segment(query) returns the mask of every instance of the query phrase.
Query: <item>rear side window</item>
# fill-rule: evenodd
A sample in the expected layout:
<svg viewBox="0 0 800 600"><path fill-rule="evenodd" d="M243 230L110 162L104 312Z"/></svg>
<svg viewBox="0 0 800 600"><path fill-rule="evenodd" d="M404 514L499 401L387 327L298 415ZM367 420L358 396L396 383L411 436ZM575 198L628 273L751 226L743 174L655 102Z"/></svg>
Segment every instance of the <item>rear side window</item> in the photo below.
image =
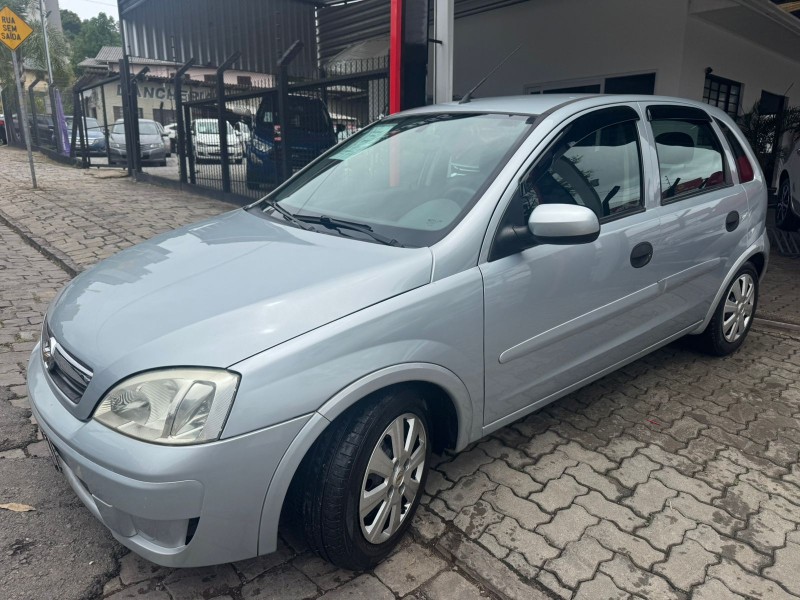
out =
<svg viewBox="0 0 800 600"><path fill-rule="evenodd" d="M662 200L671 201L726 185L724 156L721 144L709 122L705 121L684 119L653 119L651 123L656 143L659 164Z"/></svg>
<svg viewBox="0 0 800 600"><path fill-rule="evenodd" d="M730 146L734 156L740 183L752 182L754 178L754 169L744 149L732 131L721 121L717 120L717 123L725 136Z"/></svg>

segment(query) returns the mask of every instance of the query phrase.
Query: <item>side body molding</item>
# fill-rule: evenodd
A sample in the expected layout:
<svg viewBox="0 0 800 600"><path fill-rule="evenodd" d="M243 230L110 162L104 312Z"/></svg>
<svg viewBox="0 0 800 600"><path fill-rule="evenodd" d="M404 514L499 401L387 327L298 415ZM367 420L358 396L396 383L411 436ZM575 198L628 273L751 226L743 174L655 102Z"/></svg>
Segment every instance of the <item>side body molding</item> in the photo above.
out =
<svg viewBox="0 0 800 600"><path fill-rule="evenodd" d="M441 366L429 363L405 363L384 368L369 374L341 390L318 409L294 439L282 458L268 487L262 510L259 529L258 555L263 555L276 550L280 513L291 481L305 455L327 426L351 406L369 394L391 385L412 381L422 381L438 385L450 396L456 411L458 422L458 436L455 450L460 451L471 441L480 437L482 428L481 414L476 424L474 420L472 401L466 386L458 376Z"/></svg>

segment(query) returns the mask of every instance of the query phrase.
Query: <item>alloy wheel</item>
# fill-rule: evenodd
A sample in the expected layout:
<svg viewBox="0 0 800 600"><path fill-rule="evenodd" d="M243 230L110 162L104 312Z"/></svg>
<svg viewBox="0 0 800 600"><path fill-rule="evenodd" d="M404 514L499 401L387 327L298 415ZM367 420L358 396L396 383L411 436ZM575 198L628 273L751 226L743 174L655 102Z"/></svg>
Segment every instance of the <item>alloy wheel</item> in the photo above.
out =
<svg viewBox="0 0 800 600"><path fill-rule="evenodd" d="M790 208L791 194L789 185L785 184L781 186L781 187L776 209L776 223L783 223L789 215Z"/></svg>
<svg viewBox="0 0 800 600"><path fill-rule="evenodd" d="M359 521L364 538L371 544L383 544L396 532L409 514L419 491L421 480L424 473L427 450L427 433L421 419L412 413L406 413L394 419L379 438L371 454L361 488L359 502Z"/></svg>
<svg viewBox="0 0 800 600"><path fill-rule="evenodd" d="M752 319L755 300L755 283L750 273L744 273L738 277L729 290L727 295L723 312L722 327L723 336L727 342L732 343L738 341L746 331Z"/></svg>

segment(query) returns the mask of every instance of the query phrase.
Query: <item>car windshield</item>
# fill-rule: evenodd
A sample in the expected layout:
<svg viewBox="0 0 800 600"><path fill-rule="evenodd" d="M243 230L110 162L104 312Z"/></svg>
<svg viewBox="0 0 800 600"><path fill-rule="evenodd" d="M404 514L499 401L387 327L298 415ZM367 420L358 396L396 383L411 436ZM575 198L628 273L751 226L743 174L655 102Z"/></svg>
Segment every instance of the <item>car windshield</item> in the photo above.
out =
<svg viewBox="0 0 800 600"><path fill-rule="evenodd" d="M147 135L160 135L157 127L154 122L140 121L139 124L139 132L140 136ZM113 126L112 133L123 135L125 134L125 127L124 122L119 121Z"/></svg>
<svg viewBox="0 0 800 600"><path fill-rule="evenodd" d="M533 117L504 114L438 113L409 116L378 122L338 146L288 185L264 200L279 203L281 209L303 218L325 217L369 226L373 231L404 246L428 246L442 239L468 212L508 159L532 129ZM316 227L320 231L361 239L370 239L353 230Z"/></svg>
<svg viewBox="0 0 800 600"><path fill-rule="evenodd" d="M160 135L157 125L153 122L139 122L139 135Z"/></svg>
<svg viewBox="0 0 800 600"><path fill-rule="evenodd" d="M218 134L219 130L218 123L217 121L207 120L209 121L198 121L196 124L196 134ZM227 125L228 135L232 134L233 130L229 122Z"/></svg>

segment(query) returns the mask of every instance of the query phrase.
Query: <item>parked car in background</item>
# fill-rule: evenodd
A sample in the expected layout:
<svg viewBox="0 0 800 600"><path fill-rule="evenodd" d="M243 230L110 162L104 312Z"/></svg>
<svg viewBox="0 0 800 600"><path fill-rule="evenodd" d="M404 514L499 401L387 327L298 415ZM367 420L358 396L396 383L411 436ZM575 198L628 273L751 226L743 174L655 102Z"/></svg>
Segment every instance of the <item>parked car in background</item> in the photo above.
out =
<svg viewBox="0 0 800 600"><path fill-rule="evenodd" d="M177 153L177 143L178 123L171 123L163 127L169 135L171 153Z"/></svg>
<svg viewBox="0 0 800 600"><path fill-rule="evenodd" d="M382 119L329 151L281 188L250 206L153 238L85 271L54 299L45 316L42 339L30 357L27 381L33 415L76 494L121 543L156 564L186 567L238 561L277 550L280 513L296 518L312 551L344 568L366 571L387 556L409 528L423 493L433 451L457 450L681 337L691 334L698 348L722 357L740 349L752 325L768 260L767 186L752 150L727 113L702 103L656 96L531 95L424 107Z"/></svg>
<svg viewBox="0 0 800 600"><path fill-rule="evenodd" d="M219 124L217 119L198 119L192 122L192 139L194 156L197 162L210 161L220 162L221 158L221 136L219 130ZM244 150L239 136L231 123L227 121L227 131L226 140L228 147L229 160L241 164L244 157Z"/></svg>
<svg viewBox="0 0 800 600"><path fill-rule="evenodd" d="M106 156L107 152L106 133L104 129L95 118L84 118L84 128L83 135L86 136L86 140L89 156ZM74 121L74 117L70 115L65 117L69 136L71 137ZM80 154L81 131L76 131L76 152Z"/></svg>
<svg viewBox="0 0 800 600"><path fill-rule="evenodd" d="M171 157L172 151L172 145L169 137L170 135L169 133L162 124L156 121L155 122L160 133L162 138L162 141L164 145L167 158Z"/></svg>
<svg viewBox="0 0 800 600"><path fill-rule="evenodd" d="M293 95L289 97L289 105L288 132L291 149L290 167L293 172L302 168L337 143L337 135L327 107L320 99ZM247 186L252 189L257 189L263 186L273 186L278 182L279 156L276 149L277 99L273 93L263 97L257 114L247 155Z"/></svg>
<svg viewBox="0 0 800 600"><path fill-rule="evenodd" d="M800 229L800 139L798 139L780 168L778 192L778 198L775 213L776 224L779 228L789 231L795 231Z"/></svg>
<svg viewBox="0 0 800 600"><path fill-rule="evenodd" d="M159 166L166 166L166 149L163 135L156 122L151 120L139 119L140 158L144 164ZM127 155L125 131L125 125L123 120L117 120L112 128L109 137L109 164L127 164Z"/></svg>

